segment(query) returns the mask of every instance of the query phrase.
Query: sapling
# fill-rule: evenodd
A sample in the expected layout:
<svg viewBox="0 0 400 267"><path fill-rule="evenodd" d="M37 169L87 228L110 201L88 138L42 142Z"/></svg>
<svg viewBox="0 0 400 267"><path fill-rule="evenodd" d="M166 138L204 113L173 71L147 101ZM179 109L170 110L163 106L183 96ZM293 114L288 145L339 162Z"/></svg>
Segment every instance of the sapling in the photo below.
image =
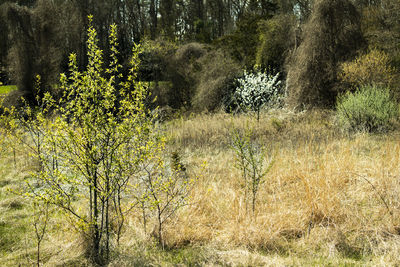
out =
<svg viewBox="0 0 400 267"><path fill-rule="evenodd" d="M238 86L234 94L236 101L243 110L246 111L250 110L256 113L257 117L257 121L259 121L260 112L263 107L267 105L271 106L275 105L279 102L280 96L281 86L281 81L279 81L279 72L275 75L263 72L249 73L251 72L244 71L244 77L237 80Z"/></svg>
<svg viewBox="0 0 400 267"><path fill-rule="evenodd" d="M104 68L102 51L98 46L97 32L91 25L92 16L89 16L90 24L88 30L88 63L85 70L78 70L75 53L70 55L69 74L62 74L60 80L60 88L64 93L59 101L55 101L47 92L42 99L47 109L53 111L53 117L39 116L41 129L43 129L43 138L41 142L41 155L42 171L32 176L36 181L40 181L41 187L36 188L30 184L26 194L59 207L64 213L73 218L77 226L82 229L89 241L88 256L98 264L105 264L109 259L111 246L116 237L118 243L122 230L125 215L136 204L126 199L136 182L139 165L153 157L151 148L158 145L160 139L155 129L154 118L145 106L144 102L147 95L146 89L141 82L136 81L140 50L139 46L134 46L130 62L131 66L127 77L123 77L118 59L117 29L115 25L110 26L110 64ZM58 164L54 165L54 159Z"/></svg>
<svg viewBox="0 0 400 267"><path fill-rule="evenodd" d="M274 162L272 158L266 158L266 152L265 148L254 141L252 137L253 133L251 128L248 126L244 133L243 133L236 129L232 131L231 138L231 146L235 153L235 166L241 173L243 181L243 186L245 193L245 197L246 211L248 211L248 201L250 201L253 215L254 216L255 212L257 195L261 184L265 183L265 178L272 166Z"/></svg>
<svg viewBox="0 0 400 267"><path fill-rule="evenodd" d="M140 179L137 189L140 193L136 195L141 196L140 202L143 204L143 214L149 213L155 216L157 223L155 234L158 239L158 243L164 248L164 244L163 231L165 222L173 216L175 215L178 210L189 203L191 192L197 177L190 177L182 163L180 161L180 157L175 151L171 156L171 160L167 160L163 157L154 157L143 166L143 173ZM160 155L160 153L152 153L155 155ZM144 223L146 219L144 216Z"/></svg>
<svg viewBox="0 0 400 267"><path fill-rule="evenodd" d="M36 256L37 256L36 261L38 267L40 267L40 254L41 244L43 240L46 233L48 227L49 221L50 210L49 203L41 203L37 201L33 201L33 209L32 224L34 228L35 235L37 247Z"/></svg>

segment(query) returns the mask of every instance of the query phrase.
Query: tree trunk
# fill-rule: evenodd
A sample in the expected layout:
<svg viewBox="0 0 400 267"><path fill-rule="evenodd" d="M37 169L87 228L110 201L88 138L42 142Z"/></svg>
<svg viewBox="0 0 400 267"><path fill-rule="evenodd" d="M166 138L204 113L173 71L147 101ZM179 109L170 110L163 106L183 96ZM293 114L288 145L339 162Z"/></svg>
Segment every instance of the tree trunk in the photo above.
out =
<svg viewBox="0 0 400 267"><path fill-rule="evenodd" d="M151 23L150 28L150 36L153 41L156 37L157 31L157 5L156 0L151 0L150 5L150 11L149 9Z"/></svg>
<svg viewBox="0 0 400 267"><path fill-rule="evenodd" d="M37 247L37 266L40 267L40 244L42 242L38 240Z"/></svg>
<svg viewBox="0 0 400 267"><path fill-rule="evenodd" d="M95 172L93 176L93 221L92 219L93 227L93 252L92 250L93 255L93 259L98 263L100 262L100 254L99 256L100 248L100 230L98 224L99 211L98 208L98 196L97 187L98 189L97 173Z"/></svg>

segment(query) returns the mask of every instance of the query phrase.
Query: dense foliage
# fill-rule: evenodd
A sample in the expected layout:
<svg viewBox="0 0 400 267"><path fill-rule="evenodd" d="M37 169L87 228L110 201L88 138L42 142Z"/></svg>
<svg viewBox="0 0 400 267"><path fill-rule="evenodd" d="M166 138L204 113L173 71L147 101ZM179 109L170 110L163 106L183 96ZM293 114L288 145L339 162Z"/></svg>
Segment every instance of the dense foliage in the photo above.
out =
<svg viewBox="0 0 400 267"><path fill-rule="evenodd" d="M57 74L68 69L67 55L76 50L78 69L83 69L88 60L82 29L88 29L86 18L88 14L93 14L93 24L98 30L99 46L107 57L108 25L115 23L119 26L117 36L120 51L118 58L121 63L123 73L127 74L131 45L142 41L145 49L140 56L142 62L137 79L151 83L152 93L159 99L149 106L169 106L175 109L183 108L198 111L206 110L212 111L224 106L234 87L234 80L243 69L251 71L255 66L281 73L282 81L287 88L288 96L286 103L291 107L300 109L313 106L333 106L336 96L350 85L341 73L342 62L350 62L367 51L378 51L387 54L385 64L390 73L389 81L383 85L395 88L397 69L400 61L398 45L400 30L397 23L400 6L396 0L365 1L357 0L233 0L201 1L185 0L181 1L161 0L95 1L60 1L41 0L15 1L0 1L0 28L3 35L0 39L0 81L7 85L16 84L19 90L6 99L7 105L22 105L17 101L21 95L33 105L37 94L49 91L55 96L61 92L55 87ZM34 82L36 74L41 76L41 91L35 91Z"/></svg>
<svg viewBox="0 0 400 267"><path fill-rule="evenodd" d="M351 87L356 88L361 86L370 85L376 85L382 87L394 87L396 80L396 69L391 65L391 61L388 54L385 53L385 52L374 49L365 54L360 56L350 62L346 62L342 64L342 70L339 75L343 82L347 83Z"/></svg>
<svg viewBox="0 0 400 267"><path fill-rule="evenodd" d="M338 99L337 108L338 121L342 128L349 131L376 132L380 132L388 130L393 122L399 116L399 108L397 103L393 99L388 89L374 86L365 86L353 93L348 93L342 96Z"/></svg>
<svg viewBox="0 0 400 267"><path fill-rule="evenodd" d="M336 67L343 60L351 59L362 42L356 27L360 20L362 33L371 46L384 50L391 57L393 65L397 62L396 39L400 32L395 22L399 5L394 0L371 1L348 1L279 0L181 1L161 0L95 1L57 1L41 0L15 1L0 1L0 21L2 37L0 41L0 80L5 84L17 84L20 92L6 101L15 104L15 99L22 95L29 101L33 102L37 93L33 85L37 73L41 76L41 92L51 91L56 95L59 90L53 89L58 73L68 69L67 54L76 50L78 69L83 69L88 59L81 29L87 29L86 16L93 13L93 25L98 29L99 47L107 53L108 36L107 27L113 23L119 26L117 35L120 46L119 60L123 66L123 72L127 73L130 51L133 42L150 41L162 44L156 49L148 49L141 55L142 63L138 79L156 83L155 87L166 91L155 95L170 97L159 102L174 108L203 106L199 93L209 99L217 98L206 110L216 110L229 92L234 76L215 68L213 72L221 72L221 76L213 80L212 93L207 94L203 82L192 84L210 77L211 73L202 77L190 77L181 73L171 73L171 69L177 66L171 58L175 58L174 53L185 43L192 42L212 44L206 50L219 50L216 55L223 54L234 71L240 66L250 70L256 65L266 69L271 67L285 79L288 71L290 72L288 86L291 96L288 102L292 106L301 99L310 104L314 102L334 103L336 80ZM321 66L305 63L314 48ZM317 70L322 71L317 76L326 78L313 81L300 72L302 68L305 73L313 73ZM324 87L320 93L301 93L303 88ZM172 83L172 88L163 86L158 86L159 81ZM334 40L319 33L330 33ZM340 34L334 29L344 29ZM326 47L326 51L322 51L319 47ZM294 62L301 62L297 68ZM317 82L324 79L324 85ZM296 79L303 81L302 86Z"/></svg>
<svg viewBox="0 0 400 267"><path fill-rule="evenodd" d="M103 53L98 46L97 31L89 23L88 34L88 64L84 71L78 70L76 54L70 54L69 74L62 74L60 79L63 95L56 101L47 91L43 98L37 97L37 105L33 108L27 106L20 112L14 108L6 109L4 119L15 140L23 143L32 150L39 168L28 177L25 195L38 202L52 205L64 212L67 216L82 233L87 245L87 257L99 264L104 264L109 260L112 247L119 243L127 213L140 204L143 211L143 216L157 218L158 227L157 238L163 244L162 230L165 223L178 209L186 204L194 179L181 169L179 160L166 160L165 151L165 139L155 123L156 114L151 112L146 106L147 89L142 82L137 81L137 71L139 64L139 46L134 46L131 58L129 74L126 78L121 72L121 66L118 61L118 44L116 36L116 25L110 25L110 58L108 67L104 68ZM37 87L40 88L40 76L37 76Z"/></svg>

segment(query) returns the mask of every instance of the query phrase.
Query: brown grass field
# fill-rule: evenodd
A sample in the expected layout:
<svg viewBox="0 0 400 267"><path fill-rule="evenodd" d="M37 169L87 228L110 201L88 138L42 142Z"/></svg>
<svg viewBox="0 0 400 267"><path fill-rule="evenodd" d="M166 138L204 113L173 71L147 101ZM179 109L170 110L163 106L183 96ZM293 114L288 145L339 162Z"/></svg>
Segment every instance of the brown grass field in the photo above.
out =
<svg viewBox="0 0 400 267"><path fill-rule="evenodd" d="M263 114L259 122L249 115L205 114L173 119L164 124L168 138L168 151L179 151L184 165L192 175L199 177L189 205L181 209L176 216L168 222L165 233L166 249L161 251L151 240L151 235L144 233L139 213L131 213L119 248L115 248L115 254L109 266L397 266L400 262L400 138L399 127L386 134L348 134L341 132L336 125L333 111L317 110L297 114L285 111L275 111ZM11 193L7 189L18 187L29 172L31 165L25 151L17 148L15 162L12 150L4 151L0 161L0 266L26 266L35 264L35 243L29 218L30 207L28 201ZM230 134L233 128L245 130L246 126L254 129L254 139L266 147L268 155L274 158L274 164L260 188L254 215L246 209L241 174L235 167L234 153L230 147ZM50 227L43 243L43 260L45 266L90 266L83 256L83 242L80 236L62 215L56 213L52 217Z"/></svg>

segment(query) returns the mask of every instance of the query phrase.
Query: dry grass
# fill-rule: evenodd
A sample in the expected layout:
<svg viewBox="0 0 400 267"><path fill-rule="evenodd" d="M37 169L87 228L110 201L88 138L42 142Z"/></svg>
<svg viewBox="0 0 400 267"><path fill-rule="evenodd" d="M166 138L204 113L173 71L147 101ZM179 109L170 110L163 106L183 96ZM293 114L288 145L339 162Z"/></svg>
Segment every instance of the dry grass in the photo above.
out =
<svg viewBox="0 0 400 267"><path fill-rule="evenodd" d="M262 116L260 123L255 123L251 117L241 115L233 117L225 114L203 115L171 121L166 125L170 138L169 149L180 151L185 165L190 172L199 175L199 180L193 193L192 204L183 208L167 225L165 237L169 250L163 251L154 246L142 229L139 212L130 214L118 253L109 266L176 266L177 264L211 266L303 266L340 265L395 266L400 260L400 187L399 159L400 147L398 131L383 135L365 135L345 136L334 126L332 113L328 111L314 111L302 114L277 111ZM232 128L243 129L252 124L255 128L255 138L267 146L275 157L275 163L260 190L254 218L246 209L240 174L234 167L233 153L229 147L229 133ZM44 241L48 266L67 264L76 266L89 264L84 261L78 236L64 223L62 235L59 228L52 229L48 238ZM23 253L20 245L7 259L0 259L0 265L12 266ZM0 208L6 210L13 202L2 198ZM3 187L12 185L14 180L8 174L9 183ZM205 170L200 165L207 160L207 166Z"/></svg>
<svg viewBox="0 0 400 267"><path fill-rule="evenodd" d="M359 259L370 257L377 259L391 254L389 263L396 263L400 258L395 257L400 244L400 206L399 159L400 146L396 132L386 136L361 135L348 137L341 134L333 125L333 118L328 112L315 111L305 114L280 113L265 115L255 128L256 138L275 151L275 163L260 191L255 218L251 218L246 212L241 183L240 173L234 168L233 152L228 148L231 127L242 128L252 123L248 117L242 116L234 117L224 114L198 116L187 120L173 121L169 127L173 146L178 147L187 154L189 165L194 166L205 159L208 163L208 168L195 191L194 204L182 212L176 223L179 227L170 229L170 243L204 242L228 249L244 247L251 249L260 249L281 254L294 253L305 253L310 256L317 252L320 256L333 257L351 257Z"/></svg>
<svg viewBox="0 0 400 267"><path fill-rule="evenodd" d="M267 144L294 147L313 141L319 142L341 136L335 130L334 123L332 120L332 111L327 110L317 111L316 110L305 113L295 113L276 110L268 113L261 117L258 124L253 116L241 114L233 116L225 113L194 115L187 118L183 118L176 119L168 123L167 130L171 139L171 145L176 149L180 148L185 150L189 153L203 149L220 149L225 150L229 147L230 140L229 136L232 129L244 130L246 127L250 126L254 128L254 138Z"/></svg>

